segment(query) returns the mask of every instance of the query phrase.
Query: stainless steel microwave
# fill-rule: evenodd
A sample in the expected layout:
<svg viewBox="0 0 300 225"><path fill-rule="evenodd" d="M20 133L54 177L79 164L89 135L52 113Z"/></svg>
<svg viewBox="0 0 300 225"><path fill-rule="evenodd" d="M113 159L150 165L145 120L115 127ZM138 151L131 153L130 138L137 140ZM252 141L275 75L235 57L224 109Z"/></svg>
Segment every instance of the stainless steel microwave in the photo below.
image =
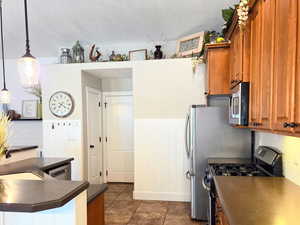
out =
<svg viewBox="0 0 300 225"><path fill-rule="evenodd" d="M229 123L233 125L239 125L246 126L248 125L249 107L249 83L247 82L242 82L232 89L232 94L230 98L229 109Z"/></svg>

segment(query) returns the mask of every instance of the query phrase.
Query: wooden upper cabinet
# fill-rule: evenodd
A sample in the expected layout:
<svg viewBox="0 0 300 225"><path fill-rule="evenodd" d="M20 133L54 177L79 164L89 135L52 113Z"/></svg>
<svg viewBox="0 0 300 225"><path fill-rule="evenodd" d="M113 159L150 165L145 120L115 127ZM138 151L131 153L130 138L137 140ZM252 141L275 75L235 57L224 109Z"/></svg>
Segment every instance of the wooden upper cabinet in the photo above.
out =
<svg viewBox="0 0 300 225"><path fill-rule="evenodd" d="M294 99L294 104L293 102L294 108L294 117L293 121L296 125L294 132L298 135L300 134L300 0L296 0L291 7L295 7L291 14L290 24L292 27L296 25L297 25L296 30L297 30L296 49L297 49L295 63L296 63L294 85L294 94L295 92ZM295 6L295 4L298 4L298 7ZM292 47L295 47L295 44L293 44Z"/></svg>
<svg viewBox="0 0 300 225"><path fill-rule="evenodd" d="M261 101L260 97L261 95L260 81L261 79L261 72L260 68L261 64L261 53L260 55L261 49L261 15L260 13L261 3L259 0L252 10L250 21L251 32L250 43L251 48L250 53L250 95L249 118L249 125L254 126L261 123L260 119Z"/></svg>
<svg viewBox="0 0 300 225"><path fill-rule="evenodd" d="M259 128L264 129L271 129L272 96L272 86L273 74L274 38L274 31L275 9L275 0L265 0L261 2L261 10L260 8L261 14L261 56L260 60L261 64L261 73L259 82L260 84L260 117Z"/></svg>
<svg viewBox="0 0 300 225"><path fill-rule="evenodd" d="M207 71L206 91L208 95L219 95L230 94L229 79L229 43L221 43L219 44L207 44L205 47L206 54L205 52L206 66Z"/></svg>
<svg viewBox="0 0 300 225"><path fill-rule="evenodd" d="M293 10L292 5L296 4L298 0L275 0L275 19L274 42L274 63L273 94L273 118L272 127L274 131L291 131L291 128L283 126L286 123L291 123L292 118L293 88L293 81L295 66L295 60L294 60L296 52L295 39L297 35L296 29L289 23L291 20L290 14Z"/></svg>
<svg viewBox="0 0 300 225"><path fill-rule="evenodd" d="M237 25L236 26L231 37L230 57L230 87L234 87L235 86L239 83L243 81L243 31L242 33Z"/></svg>

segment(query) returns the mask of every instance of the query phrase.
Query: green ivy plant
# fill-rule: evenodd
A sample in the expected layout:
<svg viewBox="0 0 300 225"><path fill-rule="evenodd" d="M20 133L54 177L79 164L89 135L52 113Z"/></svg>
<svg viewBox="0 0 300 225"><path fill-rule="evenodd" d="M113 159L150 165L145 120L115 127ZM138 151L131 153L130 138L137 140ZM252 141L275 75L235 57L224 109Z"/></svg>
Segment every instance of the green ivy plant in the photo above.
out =
<svg viewBox="0 0 300 225"><path fill-rule="evenodd" d="M226 9L223 9L222 12L222 16L225 22L223 26L223 31L222 29L223 35L224 35L230 26L232 22L233 17L235 9L235 8L230 7Z"/></svg>

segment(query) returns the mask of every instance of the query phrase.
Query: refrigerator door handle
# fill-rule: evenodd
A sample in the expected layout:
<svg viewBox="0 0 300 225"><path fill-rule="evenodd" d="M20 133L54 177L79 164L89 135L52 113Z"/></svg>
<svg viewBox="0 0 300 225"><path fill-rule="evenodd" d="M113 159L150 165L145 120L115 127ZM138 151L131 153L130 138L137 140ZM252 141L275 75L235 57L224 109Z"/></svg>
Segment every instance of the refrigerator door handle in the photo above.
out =
<svg viewBox="0 0 300 225"><path fill-rule="evenodd" d="M187 114L185 128L185 145L186 151L188 158L190 155L190 131L189 133L190 125L190 116L191 115Z"/></svg>

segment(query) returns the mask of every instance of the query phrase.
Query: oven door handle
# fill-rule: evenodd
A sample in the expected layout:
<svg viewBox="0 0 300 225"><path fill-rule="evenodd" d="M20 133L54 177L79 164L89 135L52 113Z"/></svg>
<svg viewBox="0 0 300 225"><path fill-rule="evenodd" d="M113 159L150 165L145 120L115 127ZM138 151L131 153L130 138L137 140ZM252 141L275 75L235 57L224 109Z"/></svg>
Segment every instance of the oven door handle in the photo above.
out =
<svg viewBox="0 0 300 225"><path fill-rule="evenodd" d="M209 192L211 191L211 188L207 186L205 181L205 177L203 177L202 181L202 185L205 190Z"/></svg>

